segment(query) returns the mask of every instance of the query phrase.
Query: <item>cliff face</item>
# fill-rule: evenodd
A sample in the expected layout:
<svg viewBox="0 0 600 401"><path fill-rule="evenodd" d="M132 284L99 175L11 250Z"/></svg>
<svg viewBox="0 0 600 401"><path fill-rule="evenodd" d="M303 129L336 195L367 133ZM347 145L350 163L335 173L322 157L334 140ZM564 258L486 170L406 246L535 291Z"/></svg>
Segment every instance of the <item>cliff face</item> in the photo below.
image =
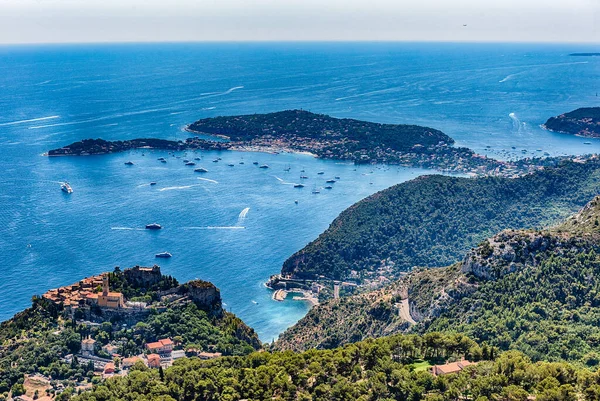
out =
<svg viewBox="0 0 600 401"><path fill-rule="evenodd" d="M223 311L222 308L222 303L219 289L212 283L200 280L195 280L187 283L183 286L184 290L188 295L199 307L221 315Z"/></svg>
<svg viewBox="0 0 600 401"><path fill-rule="evenodd" d="M129 269L125 269L124 274L128 282L140 287L149 287L160 282L162 278L160 267L157 265L153 265L155 266L149 268L145 267L135 266Z"/></svg>
<svg viewBox="0 0 600 401"><path fill-rule="evenodd" d="M598 244L597 240L600 235L600 196L597 196L576 214L570 217L563 223L545 231L516 231L512 230L504 231L484 241L475 249L466 254L462 264L462 271L466 274L470 273L478 278L486 280L496 280L516 271L522 270L526 266L537 266L541 260L551 254L555 257L560 257L573 252L583 252L591 248L596 248Z"/></svg>

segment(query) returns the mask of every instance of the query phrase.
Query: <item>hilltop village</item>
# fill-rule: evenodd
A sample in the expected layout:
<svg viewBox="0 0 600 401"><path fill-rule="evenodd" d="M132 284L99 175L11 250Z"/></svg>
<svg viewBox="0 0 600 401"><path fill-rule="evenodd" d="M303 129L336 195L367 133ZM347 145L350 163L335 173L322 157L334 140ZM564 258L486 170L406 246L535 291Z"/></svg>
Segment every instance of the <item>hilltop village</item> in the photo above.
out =
<svg viewBox="0 0 600 401"><path fill-rule="evenodd" d="M150 302L127 300L122 292L110 291L110 272L96 276L88 277L74 284L47 291L42 297L52 302L57 306L61 306L76 319L77 323L92 327L103 324L111 320L131 323L138 322L152 312L162 311L171 306L188 302L195 302L211 310L219 311L221 301L218 291L211 283L199 281L190 282L186 287L176 285L161 291L157 291ZM103 344L88 336L81 341L81 352L76 355L66 355L64 359L68 364L77 359L80 364L93 362L95 369L102 369L103 377L109 377L119 371L123 374L127 374L129 368L138 362L154 368L171 366L173 360L186 356L197 355L204 359L208 359L221 356L219 352L203 352L191 348L186 351L182 349L174 351L174 346L181 346L181 341L175 342L170 338L160 338L155 341L143 343L143 350L140 354L124 358L118 352L120 343L110 342ZM157 287L163 278L159 265L144 267L137 266L124 270L125 281L149 288Z"/></svg>
<svg viewBox="0 0 600 401"><path fill-rule="evenodd" d="M14 331L14 336L5 338L0 349L0 393L9 388L15 399L54 399L59 394L86 391L101 380L115 376L127 376L132 370L161 369L171 366L175 360L188 357L212 359L227 355L246 354L259 348L261 344L253 330L231 314L223 310L219 290L211 283L197 279L181 285L172 277L163 275L159 266L148 267L137 266L123 270L117 267L113 271L85 278L73 284L49 290L40 297L34 297L33 306L3 324L0 333L4 336ZM10 362L14 358L20 359L17 372ZM19 371L25 375L19 380Z"/></svg>

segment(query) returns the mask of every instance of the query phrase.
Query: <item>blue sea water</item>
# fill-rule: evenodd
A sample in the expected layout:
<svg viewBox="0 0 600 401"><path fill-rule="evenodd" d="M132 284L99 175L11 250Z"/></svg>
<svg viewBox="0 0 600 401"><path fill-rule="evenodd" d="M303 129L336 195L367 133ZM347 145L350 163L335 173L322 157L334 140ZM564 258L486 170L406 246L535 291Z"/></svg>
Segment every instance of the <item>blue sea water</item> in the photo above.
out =
<svg viewBox="0 0 600 401"><path fill-rule="evenodd" d="M140 137L187 138L183 126L202 117L267 112L292 108L380 122L419 124L439 128L457 140L457 144L503 159L539 154L537 148L552 155L600 152L600 141L547 132L539 127L547 118L578 107L599 105L600 57L570 57L571 52L598 51L590 46L568 45L309 43L231 44L177 44L34 46L0 46L0 248L4 261L0 283L0 319L4 320L29 305L32 295L113 268L155 264L154 253L169 251L174 257L158 261L164 272L184 281L195 278L210 280L220 288L227 307L256 329L262 340L270 341L305 314L309 306L301 302L275 302L263 284L270 275L278 272L284 260L320 234L342 210L374 192L432 171L384 166L356 166L347 163L318 160L306 155L227 152L191 152L178 159L158 150L91 157L49 158L41 156L42 152L85 138L123 139ZM202 176L181 161L187 157L210 170ZM310 193L333 176L340 176L333 189ZM303 168L309 177L303 189L292 188ZM67 179L75 190L71 196L61 193L59 183ZM142 228L153 221L164 225L164 230L150 232ZM267 163L271 169L260 169L251 162ZM168 157L166 165L158 162L157 157ZM244 219L239 214L249 208Z"/></svg>

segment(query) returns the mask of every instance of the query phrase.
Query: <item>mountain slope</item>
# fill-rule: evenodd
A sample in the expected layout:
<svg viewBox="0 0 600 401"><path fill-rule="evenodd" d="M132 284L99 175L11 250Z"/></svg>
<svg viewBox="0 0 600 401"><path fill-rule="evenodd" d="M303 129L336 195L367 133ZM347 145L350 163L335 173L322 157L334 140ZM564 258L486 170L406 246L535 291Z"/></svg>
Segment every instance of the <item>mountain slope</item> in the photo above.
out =
<svg viewBox="0 0 600 401"><path fill-rule="evenodd" d="M283 334L274 345L275 349L303 349L311 347L327 348L373 336L377 337L400 332L456 332L503 349L518 349L535 360L571 360L593 365L600 362L600 308L600 226L597 222L600 217L600 197L596 197L579 212L561 224L546 230L506 230L480 243L478 247L468 252L460 263L449 267L434 269L420 269L380 290L327 302L315 308L303 319ZM407 317L418 322L413 326Z"/></svg>
<svg viewBox="0 0 600 401"><path fill-rule="evenodd" d="M600 189L600 162L597 158L586 163L566 162L556 168L548 168L517 179L486 177L473 179L441 176L424 176L377 193L343 211L323 234L285 261L282 268L282 275L313 279L321 275L334 279L347 279L353 270L364 278L380 276L376 270L381 269L394 276L415 266L442 267L458 261L466 251L484 239L503 229L534 227L555 223L582 207Z"/></svg>

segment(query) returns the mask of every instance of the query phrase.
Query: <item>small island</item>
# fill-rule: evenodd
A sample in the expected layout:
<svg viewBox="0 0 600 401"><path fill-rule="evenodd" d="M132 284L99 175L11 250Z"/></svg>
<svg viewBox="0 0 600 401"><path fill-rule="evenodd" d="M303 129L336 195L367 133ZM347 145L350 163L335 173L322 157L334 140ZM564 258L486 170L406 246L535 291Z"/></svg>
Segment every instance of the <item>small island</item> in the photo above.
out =
<svg viewBox="0 0 600 401"><path fill-rule="evenodd" d="M575 135L590 138L600 138L600 107L590 107L588 108L580 108L570 112L551 118L543 125L546 129L557 132Z"/></svg>

